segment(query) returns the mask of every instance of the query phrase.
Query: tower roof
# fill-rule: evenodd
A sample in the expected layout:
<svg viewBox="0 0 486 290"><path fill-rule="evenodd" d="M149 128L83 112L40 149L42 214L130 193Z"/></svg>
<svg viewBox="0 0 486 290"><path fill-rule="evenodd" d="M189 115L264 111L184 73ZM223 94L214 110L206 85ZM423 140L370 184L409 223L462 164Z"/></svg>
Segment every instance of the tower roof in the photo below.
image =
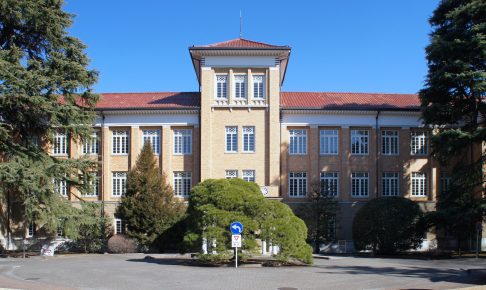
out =
<svg viewBox="0 0 486 290"><path fill-rule="evenodd" d="M284 46L268 44L266 43L249 40L242 38L237 38L235 39L229 40L212 44L202 45L193 46L192 48L201 48L206 49L210 48L223 49L290 49L290 46Z"/></svg>

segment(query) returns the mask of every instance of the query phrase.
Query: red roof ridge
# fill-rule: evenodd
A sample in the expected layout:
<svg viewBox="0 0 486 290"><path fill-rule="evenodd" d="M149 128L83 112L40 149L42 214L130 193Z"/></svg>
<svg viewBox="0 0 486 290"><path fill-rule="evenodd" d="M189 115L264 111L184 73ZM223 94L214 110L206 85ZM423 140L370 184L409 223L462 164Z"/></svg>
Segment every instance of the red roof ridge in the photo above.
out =
<svg viewBox="0 0 486 290"><path fill-rule="evenodd" d="M198 47L217 48L219 47L224 48L229 48L227 47L235 48L242 47L249 48L247 47L258 48L275 48L288 47L286 46L274 45L262 42L247 39L243 38L237 38L233 39L220 42L204 45L195 45L192 47Z"/></svg>
<svg viewBox="0 0 486 290"><path fill-rule="evenodd" d="M101 92L96 94L105 95L112 94L110 95L117 94L169 94L186 93L198 93L200 92L192 91L186 91L182 92L170 91L163 92L159 91L154 91L150 92Z"/></svg>
<svg viewBox="0 0 486 290"><path fill-rule="evenodd" d="M280 93L290 93L288 94L297 93L301 93L320 94L347 94L366 95L403 95L418 96L418 94L416 93L391 93L371 92L331 92L313 91L283 91Z"/></svg>

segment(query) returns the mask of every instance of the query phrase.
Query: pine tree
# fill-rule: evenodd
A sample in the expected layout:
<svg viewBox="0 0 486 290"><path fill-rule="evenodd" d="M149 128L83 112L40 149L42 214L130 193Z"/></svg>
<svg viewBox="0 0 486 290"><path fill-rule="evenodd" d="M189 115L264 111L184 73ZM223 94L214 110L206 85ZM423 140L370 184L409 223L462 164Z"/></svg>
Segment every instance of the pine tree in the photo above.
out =
<svg viewBox="0 0 486 290"><path fill-rule="evenodd" d="M65 179L73 186L88 190L89 171L95 170L96 166L94 162L84 159L55 159L46 152L47 144L52 144L54 135L58 130L77 141L89 140L95 115L93 109L98 97L91 93L91 88L97 79L97 72L87 69L89 60L84 52L85 47L79 39L68 35L67 30L72 23L73 15L62 11L63 0L1 0L0 5L0 189L0 193L10 201L16 201L24 206L24 219L29 220L35 219L38 224L44 225L47 230L55 232L60 223L59 218L65 216L69 209L65 199L60 197L53 188L53 179Z"/></svg>
<svg viewBox="0 0 486 290"><path fill-rule="evenodd" d="M482 0L442 0L429 21L433 29L426 51L428 64L428 72L425 88L420 91L423 118L425 123L439 129L437 134L432 139L435 156L445 165L455 156L459 156L460 161L455 168L453 186L450 191L439 196L438 211L433 217L435 223L443 226L452 227L455 234L464 237L466 232L471 232L474 223L483 218L485 209L482 188L483 181L482 170L485 158L479 154L482 142L486 141L486 104L483 100L486 96L486 2ZM441 129L445 126L450 129Z"/></svg>
<svg viewBox="0 0 486 290"><path fill-rule="evenodd" d="M117 215L126 222L128 235L138 241L139 245L146 249L152 247L156 239L160 236L168 229L181 219L185 211L185 206L182 201L174 197L173 191L170 185L166 183L165 175L159 173L150 143L146 143L143 148L137 160L135 167L128 173L127 180L127 190L121 204L117 209Z"/></svg>

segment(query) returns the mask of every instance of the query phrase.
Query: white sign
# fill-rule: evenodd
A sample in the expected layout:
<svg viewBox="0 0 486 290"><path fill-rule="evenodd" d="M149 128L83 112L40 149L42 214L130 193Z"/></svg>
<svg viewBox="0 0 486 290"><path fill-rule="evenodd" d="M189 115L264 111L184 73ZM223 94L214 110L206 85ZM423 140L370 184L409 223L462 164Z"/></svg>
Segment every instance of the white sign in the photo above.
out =
<svg viewBox="0 0 486 290"><path fill-rule="evenodd" d="M232 235L232 247L241 247L242 243L241 242L241 235Z"/></svg>

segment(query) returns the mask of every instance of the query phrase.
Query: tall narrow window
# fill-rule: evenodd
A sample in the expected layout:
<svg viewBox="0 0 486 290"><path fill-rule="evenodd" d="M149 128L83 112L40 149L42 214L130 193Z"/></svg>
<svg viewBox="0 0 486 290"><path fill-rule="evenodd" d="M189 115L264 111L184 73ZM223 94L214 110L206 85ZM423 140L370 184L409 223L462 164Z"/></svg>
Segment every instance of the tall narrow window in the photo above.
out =
<svg viewBox="0 0 486 290"><path fill-rule="evenodd" d="M56 132L54 138L54 142L52 150L53 155L67 155L68 151L68 143L67 134L63 132Z"/></svg>
<svg viewBox="0 0 486 290"><path fill-rule="evenodd" d="M192 130L190 129L178 129L174 130L174 154L185 155L193 154L192 153Z"/></svg>
<svg viewBox="0 0 486 290"><path fill-rule="evenodd" d="M228 76L226 75L216 75L216 99L227 99L227 82Z"/></svg>
<svg viewBox="0 0 486 290"><path fill-rule="evenodd" d="M189 195L192 185L192 173L190 172L174 172L174 192L175 196L184 197L190 196Z"/></svg>
<svg viewBox="0 0 486 290"><path fill-rule="evenodd" d="M243 180L250 182L255 182L255 170L243 170Z"/></svg>
<svg viewBox="0 0 486 290"><path fill-rule="evenodd" d="M290 138L289 143L289 154L294 155L299 155L307 154L307 130L305 129L293 129L289 131Z"/></svg>
<svg viewBox="0 0 486 290"><path fill-rule="evenodd" d="M226 170L225 173L225 178L227 179L231 179L238 178L238 171L236 170Z"/></svg>
<svg viewBox="0 0 486 290"><path fill-rule="evenodd" d="M225 128L226 136L226 152L233 153L237 152L238 150L238 128L235 126L228 126Z"/></svg>
<svg viewBox="0 0 486 290"><path fill-rule="evenodd" d="M368 172L352 172L351 179L351 193L352 197L367 197L369 194L369 177Z"/></svg>
<svg viewBox="0 0 486 290"><path fill-rule="evenodd" d="M113 172L112 175L112 195L115 196L119 197L124 195L126 191L126 183L127 173L125 172Z"/></svg>
<svg viewBox="0 0 486 290"><path fill-rule="evenodd" d="M94 197L99 195L99 179L97 175L98 174L94 172L92 173L91 174L90 187L90 191L84 194L84 196L89 197Z"/></svg>
<svg viewBox="0 0 486 290"><path fill-rule="evenodd" d="M128 137L129 135L128 130L121 129L117 129L112 131L112 153L116 155L121 155L128 154Z"/></svg>
<svg viewBox="0 0 486 290"><path fill-rule="evenodd" d="M412 190L411 195L414 196L427 196L427 178L426 173L418 172L412 172L412 178L411 182Z"/></svg>
<svg viewBox="0 0 486 290"><path fill-rule="evenodd" d="M289 175L289 196L292 197L305 197L307 194L307 173L305 172L290 172Z"/></svg>
<svg viewBox="0 0 486 290"><path fill-rule="evenodd" d="M338 153L338 140L339 142L338 134L338 130L320 130L320 154L323 155L337 155Z"/></svg>
<svg viewBox="0 0 486 290"><path fill-rule="evenodd" d="M440 193L443 194L448 193L450 190L452 182L452 179L450 175L446 172L442 171L440 174Z"/></svg>
<svg viewBox="0 0 486 290"><path fill-rule="evenodd" d="M26 237L28 238L33 237L35 236L36 228L35 224L34 222L30 222L27 226L27 230L26 235L27 233Z"/></svg>
<svg viewBox="0 0 486 290"><path fill-rule="evenodd" d="M411 134L411 155L427 155L428 153L428 135L426 131L412 131Z"/></svg>
<svg viewBox="0 0 486 290"><path fill-rule="evenodd" d="M253 126L244 126L243 129L243 152L255 152L255 127Z"/></svg>
<svg viewBox="0 0 486 290"><path fill-rule="evenodd" d="M351 130L351 153L355 155L367 155L368 153L369 135L369 131L365 130Z"/></svg>
<svg viewBox="0 0 486 290"><path fill-rule="evenodd" d="M264 91L264 79L265 79L264 75L253 75L253 98L256 99L263 99L265 98Z"/></svg>
<svg viewBox="0 0 486 290"><path fill-rule="evenodd" d="M398 172L383 172L382 175L382 195L385 196L398 196L399 194L399 176Z"/></svg>
<svg viewBox="0 0 486 290"><path fill-rule="evenodd" d="M115 226L115 233L113 234L124 234L125 232L125 224L123 220L119 218L115 218L114 220Z"/></svg>
<svg viewBox="0 0 486 290"><path fill-rule="evenodd" d="M245 99L246 97L246 75L236 75L234 76L235 92L235 98L240 99Z"/></svg>
<svg viewBox="0 0 486 290"><path fill-rule="evenodd" d="M148 130L143 130L143 139L144 145L149 142L150 142L151 147L154 154L160 154L160 130L150 129Z"/></svg>
<svg viewBox="0 0 486 290"><path fill-rule="evenodd" d="M337 196L338 194L338 172L321 172L320 175L320 191L321 195L328 196Z"/></svg>
<svg viewBox="0 0 486 290"><path fill-rule="evenodd" d="M82 154L85 155L97 155L99 152L99 137L98 133L93 133L90 139L85 141L82 146Z"/></svg>
<svg viewBox="0 0 486 290"><path fill-rule="evenodd" d="M68 189L67 182L65 179L60 179L56 178L53 180L54 190L55 192L62 196L67 197L68 193Z"/></svg>
<svg viewBox="0 0 486 290"><path fill-rule="evenodd" d="M399 148L398 146L399 142L398 131L394 130L384 130L381 132L382 136L382 154L385 155L398 155L399 153Z"/></svg>

